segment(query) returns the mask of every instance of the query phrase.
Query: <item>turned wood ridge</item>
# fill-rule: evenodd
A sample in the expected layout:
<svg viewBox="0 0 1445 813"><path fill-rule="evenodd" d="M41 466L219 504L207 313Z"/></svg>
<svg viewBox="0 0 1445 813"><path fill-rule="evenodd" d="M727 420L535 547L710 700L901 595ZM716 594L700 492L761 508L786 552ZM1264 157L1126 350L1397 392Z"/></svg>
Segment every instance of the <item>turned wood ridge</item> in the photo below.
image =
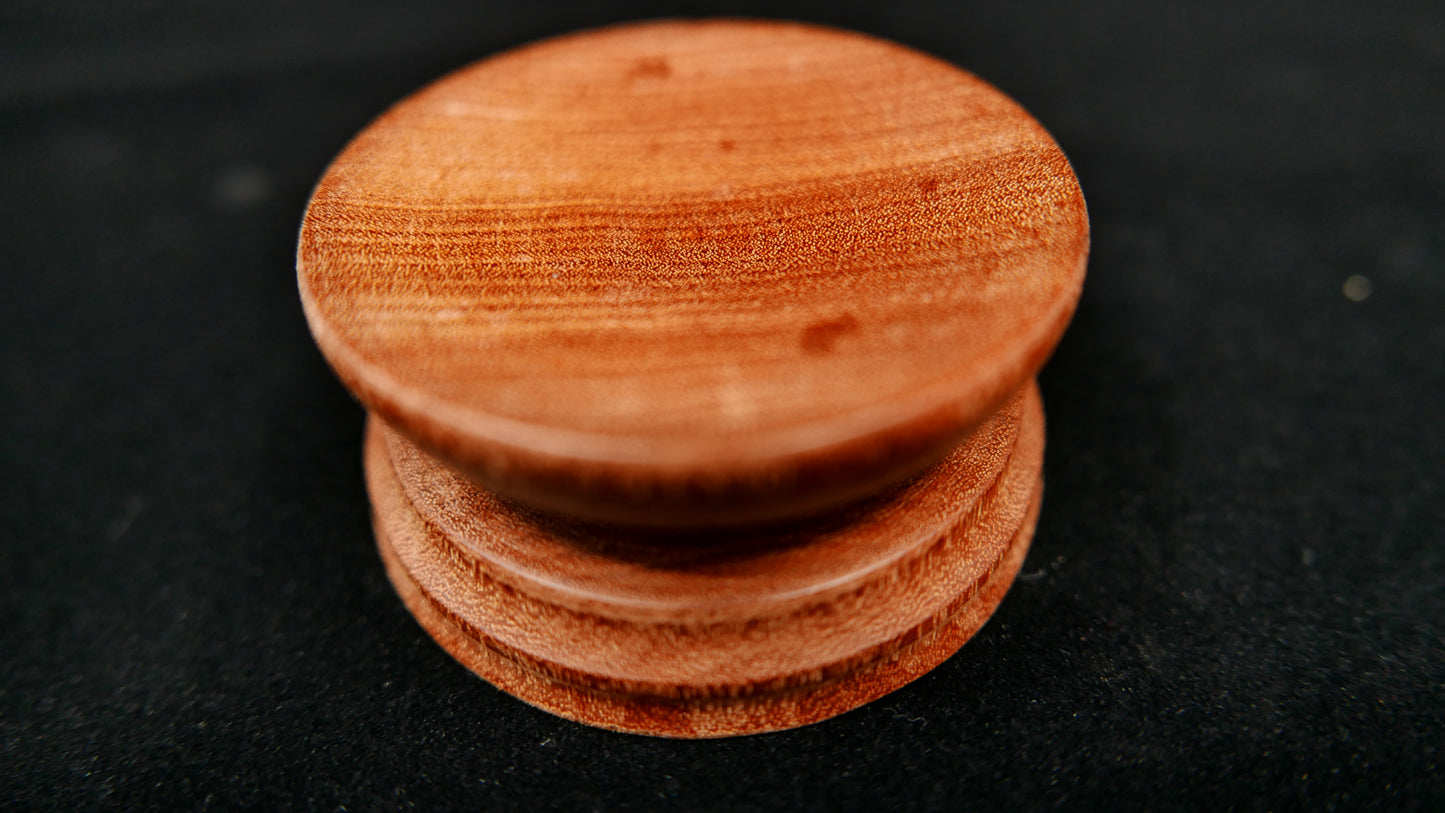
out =
<svg viewBox="0 0 1445 813"><path fill-rule="evenodd" d="M364 458L378 544L389 576L418 622L454 657L501 689L566 718L612 729L673 737L726 736L787 728L826 719L894 690L945 660L988 619L1022 565L1039 508L1045 420L1033 377L1064 331L1080 292L1089 243L1085 203L1067 160L1042 127L1007 97L967 72L894 44L832 29L771 22L655 22L592 31L527 46L459 70L398 104L361 132L324 174L306 212L297 256L301 297L315 340L339 376L370 411Z"/></svg>

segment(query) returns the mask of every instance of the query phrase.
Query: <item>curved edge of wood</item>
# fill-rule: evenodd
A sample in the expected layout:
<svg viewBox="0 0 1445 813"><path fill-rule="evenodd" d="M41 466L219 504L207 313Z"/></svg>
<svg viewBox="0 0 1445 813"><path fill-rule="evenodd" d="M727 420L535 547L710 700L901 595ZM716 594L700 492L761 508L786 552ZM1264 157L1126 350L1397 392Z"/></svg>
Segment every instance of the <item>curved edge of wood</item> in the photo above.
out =
<svg viewBox="0 0 1445 813"><path fill-rule="evenodd" d="M454 658L494 686L542 710L576 722L622 732L672 738L714 738L780 731L826 720L877 699L917 679L950 657L985 624L999 605L1021 567L1034 532L1042 500L1042 480L1040 476L1023 523L995 567L933 619L914 641L874 666L841 679L816 685L733 698L675 700L640 697L573 686L534 672L464 630L418 586L397 557L381 524L375 523L378 547L389 578L413 617Z"/></svg>
<svg viewBox="0 0 1445 813"><path fill-rule="evenodd" d="M565 610L639 623L716 624L730 621L741 624L807 612L808 608L879 589L898 579L899 568L935 568L963 551L988 549L989 560L998 558L1024 514L1043 461L1044 431L1042 400L1033 379L1006 408L990 419L991 435L972 437L920 478L873 502L856 504L845 520L755 527L740 550L731 531L699 546L691 531L672 529L639 545L629 529L568 524L521 510L433 459L377 419L370 424L382 438L402 494L420 517L460 559L484 569L486 577L530 598ZM916 511L932 518L901 526L883 517L904 518ZM801 534L821 534L806 546L797 544ZM690 572L689 563L708 562L703 572ZM608 532L620 532L627 542L615 543ZM726 546L738 552L721 556ZM800 565L808 578L796 577ZM676 553L660 557L663 548Z"/></svg>
<svg viewBox="0 0 1445 813"><path fill-rule="evenodd" d="M980 422L1041 367L1071 321L1084 280L1090 246L1087 208L1072 165L1044 127L998 88L949 62L878 37L824 25L762 19L722 18L711 20L651 20L597 27L551 38L481 60L396 103L382 118L398 114L422 95L485 64L547 49L567 48L599 36L621 36L633 31L744 25L758 31L785 30L868 44L966 77L1000 97L1021 116L1016 124L1041 135L1064 162L1080 214L1078 245L1064 253L1073 263L1057 269L1068 284L1056 301L1015 328L1016 335L990 368L912 389L895 403L853 410L810 424L805 434L793 425L751 435L689 439L648 446L634 437L531 422L524 416L509 417L439 395L361 353L325 316L311 281L318 261L308 255L307 236L314 228L311 209L326 180L354 147L356 141L332 162L312 193L296 254L297 283L307 323L326 360L351 392L417 444L498 493L545 510L601 521L650 525L722 525L755 523L825 511L921 471ZM721 453L736 458L721 472L715 462Z"/></svg>
<svg viewBox="0 0 1445 813"><path fill-rule="evenodd" d="M606 438L482 415L405 386L349 348L324 321L304 284L300 296L312 335L334 373L354 396L411 442L496 493L540 510L600 522L667 528L743 526L818 515L889 487L925 470L992 415L1045 364L1074 316L1089 253L1087 247L1078 261L1072 295L1053 313L1039 319L1040 333L983 381L957 392L936 392L944 387L919 388L915 403L886 416L835 422L813 433L826 436L803 448L791 448L784 434L747 444L754 456L736 461L723 479L712 461L718 448L687 449L686 460L642 463L604 449ZM591 450L585 455L563 453L552 446L563 436L569 448Z"/></svg>

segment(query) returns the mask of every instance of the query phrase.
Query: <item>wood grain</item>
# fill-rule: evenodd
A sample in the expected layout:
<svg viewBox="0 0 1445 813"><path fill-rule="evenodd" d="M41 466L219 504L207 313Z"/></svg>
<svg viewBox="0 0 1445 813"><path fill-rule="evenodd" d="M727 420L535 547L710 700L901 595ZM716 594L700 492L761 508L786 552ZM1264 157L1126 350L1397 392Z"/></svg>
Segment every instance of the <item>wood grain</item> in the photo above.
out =
<svg viewBox="0 0 1445 813"><path fill-rule="evenodd" d="M409 440L498 494L551 511L598 520L673 526L745 523L816 513L860 498L921 471L971 432L1031 378L1059 338L1078 298L1089 243L1085 204L1067 161L1045 131L1009 98L964 71L896 45L840 31L781 22L655 22L600 30L534 44L465 68L396 105L354 140L321 179L305 216L298 253L300 293L315 339L339 375L370 409Z"/></svg>
<svg viewBox="0 0 1445 813"><path fill-rule="evenodd" d="M490 681L537 706L582 722L631 732L684 737L726 736L793 727L831 717L900 687L951 655L993 612L1023 560L1039 506L1044 416L1032 385L964 445L906 486L853 509L849 516L791 523L769 540L752 531L732 531L732 539L663 539L635 528L568 525L510 506L450 473L373 419L368 430L366 460L378 541L389 575L415 616L451 654Z"/></svg>
<svg viewBox="0 0 1445 813"><path fill-rule="evenodd" d="M337 373L370 410L364 459L378 547L392 582L418 621L453 656L495 685L557 715L617 730L676 737L730 736L799 726L839 714L906 684L951 655L991 615L1024 560L1041 502L1044 418L1034 375L1061 335L1079 295L1088 248L1087 212L1069 164L1044 130L1010 99L964 71L892 44L840 31L781 22L655 22L594 31L532 45L460 70L402 102L363 131L321 178L306 214L297 255L301 297L314 337Z"/></svg>

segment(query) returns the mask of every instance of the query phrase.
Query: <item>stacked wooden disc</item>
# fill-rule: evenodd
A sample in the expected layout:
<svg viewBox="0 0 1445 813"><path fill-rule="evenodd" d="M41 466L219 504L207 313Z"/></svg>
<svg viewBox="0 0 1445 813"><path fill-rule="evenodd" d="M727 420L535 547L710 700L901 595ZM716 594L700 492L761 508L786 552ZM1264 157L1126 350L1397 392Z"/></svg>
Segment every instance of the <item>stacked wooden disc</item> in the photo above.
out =
<svg viewBox="0 0 1445 813"><path fill-rule="evenodd" d="M946 659L989 618L1023 562L1039 507L1045 425L1033 376L1060 337L1080 293L1089 238L1084 202L1068 162L1044 130L1007 97L966 72L893 44L834 30L778 22L655 22L594 31L535 44L462 69L403 101L360 134L325 173L306 212L298 258L301 295L315 339L340 377L371 411L364 453L378 543L390 577L413 614L449 653L498 687L558 715L617 730L680 737L722 736L788 728L828 718L896 689Z"/></svg>

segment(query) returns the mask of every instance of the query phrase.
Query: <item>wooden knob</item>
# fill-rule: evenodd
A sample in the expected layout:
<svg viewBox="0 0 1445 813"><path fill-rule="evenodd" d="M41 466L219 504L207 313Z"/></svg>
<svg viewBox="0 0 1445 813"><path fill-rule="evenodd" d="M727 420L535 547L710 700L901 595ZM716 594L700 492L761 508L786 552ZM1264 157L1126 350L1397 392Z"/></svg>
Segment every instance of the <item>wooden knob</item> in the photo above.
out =
<svg viewBox="0 0 1445 813"><path fill-rule="evenodd" d="M297 256L301 296L315 339L339 376L373 414L365 454L379 542L393 580L420 622L457 658L502 688L562 715L618 729L679 736L717 736L787 727L825 718L893 689L944 659L988 617L1022 561L1038 506L1044 419L1032 378L1061 335L1080 293L1088 247L1087 211L1068 161L1043 129L1004 94L957 68L893 44L837 30L773 22L710 21L625 25L541 42L467 67L407 98L361 133L324 174L307 211Z"/></svg>

